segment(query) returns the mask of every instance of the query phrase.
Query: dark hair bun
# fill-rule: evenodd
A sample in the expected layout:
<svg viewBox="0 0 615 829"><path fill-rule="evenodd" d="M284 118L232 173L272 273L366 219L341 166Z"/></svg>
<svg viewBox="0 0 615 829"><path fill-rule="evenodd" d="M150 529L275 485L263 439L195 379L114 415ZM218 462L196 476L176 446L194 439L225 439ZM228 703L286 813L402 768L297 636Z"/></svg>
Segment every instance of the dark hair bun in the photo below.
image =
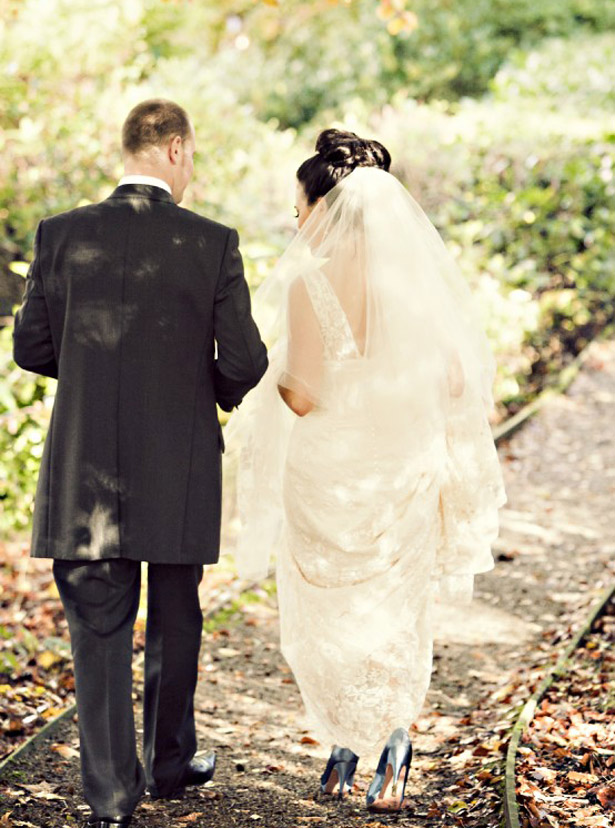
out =
<svg viewBox="0 0 615 829"><path fill-rule="evenodd" d="M354 133L331 128L323 131L318 137L315 148L320 157L328 164L336 168L341 167L350 170L360 166L375 167L388 171L391 163L391 157L387 149L379 141L362 139Z"/></svg>
<svg viewBox="0 0 615 829"><path fill-rule="evenodd" d="M313 205L318 199L323 197L357 167L373 167L382 169L388 172L391 162L391 157L387 149L378 141L362 139L354 133L331 128L321 132L316 142L316 154L305 160L297 171L297 177L305 192L309 206Z"/></svg>

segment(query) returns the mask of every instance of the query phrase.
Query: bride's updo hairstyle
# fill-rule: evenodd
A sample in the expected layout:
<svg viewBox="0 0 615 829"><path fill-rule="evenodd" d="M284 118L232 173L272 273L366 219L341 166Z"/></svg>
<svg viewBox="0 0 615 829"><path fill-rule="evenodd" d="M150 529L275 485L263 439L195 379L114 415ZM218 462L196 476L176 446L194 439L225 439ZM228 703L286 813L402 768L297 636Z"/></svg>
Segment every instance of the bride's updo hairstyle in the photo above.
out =
<svg viewBox="0 0 615 829"><path fill-rule="evenodd" d="M354 133L331 128L320 133L316 142L316 153L301 164L297 171L297 178L302 185L307 198L308 205L312 205L320 198L324 196L357 167L375 167L388 171L391 163L391 156L387 149L378 141L363 139Z"/></svg>

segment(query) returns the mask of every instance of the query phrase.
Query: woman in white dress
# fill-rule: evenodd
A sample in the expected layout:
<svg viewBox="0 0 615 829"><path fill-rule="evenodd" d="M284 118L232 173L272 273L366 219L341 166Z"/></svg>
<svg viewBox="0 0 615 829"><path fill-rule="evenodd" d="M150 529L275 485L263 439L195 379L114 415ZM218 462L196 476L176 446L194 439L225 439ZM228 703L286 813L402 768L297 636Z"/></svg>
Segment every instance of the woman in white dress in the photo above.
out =
<svg viewBox="0 0 615 829"><path fill-rule="evenodd" d="M276 554L282 652L292 669L318 739L335 745L321 781L322 792L342 794L350 789L359 755L371 760L381 756L366 801L371 809L401 808L412 752L408 729L419 714L429 685L432 663L431 609L434 598L464 602L471 599L473 576L494 566L490 547L497 534L497 510L505 501L501 474L487 418L492 404L493 360L461 274L425 214L389 170L391 156L380 143L336 130L325 130L317 141L316 152L297 172L297 209L299 232L254 298L254 314L271 351L267 376L227 425L228 461L238 457L237 494L242 525L236 554L241 574L251 578L267 575L270 553Z"/></svg>

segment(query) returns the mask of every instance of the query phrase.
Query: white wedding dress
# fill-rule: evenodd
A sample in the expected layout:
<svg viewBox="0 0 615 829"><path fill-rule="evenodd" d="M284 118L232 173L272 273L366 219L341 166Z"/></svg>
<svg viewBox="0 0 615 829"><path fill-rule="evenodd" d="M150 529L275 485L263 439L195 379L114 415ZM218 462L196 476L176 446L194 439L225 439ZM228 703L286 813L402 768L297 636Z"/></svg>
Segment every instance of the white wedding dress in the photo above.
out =
<svg viewBox="0 0 615 829"><path fill-rule="evenodd" d="M399 454L390 452L388 441L379 440L381 425L360 399L346 391L361 388L362 363L346 318L326 277L317 272L308 276L307 287L322 328L325 354L321 407L295 423L290 437L284 481L285 535L280 549L277 573L282 650L296 678L305 704L321 742L346 746L362 756L376 754L394 727L409 725L419 713L429 684L432 656L430 579L435 556L440 477L425 458L430 448L417 446L412 458L416 474L407 466L401 482Z"/></svg>
<svg viewBox="0 0 615 829"><path fill-rule="evenodd" d="M299 239L283 260L288 278L282 304L303 303L279 323L266 378L227 426L231 459L235 448L240 456L237 489L243 528L237 553L240 571L248 576L266 574L268 553L276 553L282 651L297 680L315 735L321 743L343 745L365 758L376 758L390 733L397 727L409 727L419 714L429 685L432 666L431 606L436 597L469 599L473 575L493 567L490 546L497 534L497 509L505 500L499 465L473 366L457 335L464 387L455 390L449 362L438 372L440 356L451 349L424 345L419 360L417 331L424 342L433 327L434 308L428 326L415 322L412 335L395 328L395 310L387 305L380 287L394 251L379 259L361 246L362 256L339 257L344 239L334 239L334 252L325 244L345 214L336 215L330 201L327 233L318 225L307 242ZM308 415L298 419L286 409L276 390L278 383L307 392L318 404ZM358 169L347 178L371 202L381 184L390 206L390 187L402 188L396 180L357 175ZM381 309L395 341L413 336L415 343L403 341L400 361L377 329L377 309ZM352 229L356 238L357 199L352 199ZM395 296L402 303L404 288L398 286ZM299 319L301 331L293 330L293 319ZM260 324L268 328L265 310ZM421 293L414 284L414 302Z"/></svg>

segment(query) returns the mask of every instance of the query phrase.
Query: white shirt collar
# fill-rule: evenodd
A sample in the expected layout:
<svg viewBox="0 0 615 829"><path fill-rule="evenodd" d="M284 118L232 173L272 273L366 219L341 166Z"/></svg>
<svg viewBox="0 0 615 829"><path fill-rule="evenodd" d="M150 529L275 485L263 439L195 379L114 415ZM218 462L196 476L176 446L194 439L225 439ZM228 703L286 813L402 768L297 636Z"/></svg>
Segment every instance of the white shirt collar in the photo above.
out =
<svg viewBox="0 0 615 829"><path fill-rule="evenodd" d="M172 195L171 189L167 182L159 178L145 175L138 175L125 175L120 180L118 186L133 184L141 184L155 186L163 189Z"/></svg>

